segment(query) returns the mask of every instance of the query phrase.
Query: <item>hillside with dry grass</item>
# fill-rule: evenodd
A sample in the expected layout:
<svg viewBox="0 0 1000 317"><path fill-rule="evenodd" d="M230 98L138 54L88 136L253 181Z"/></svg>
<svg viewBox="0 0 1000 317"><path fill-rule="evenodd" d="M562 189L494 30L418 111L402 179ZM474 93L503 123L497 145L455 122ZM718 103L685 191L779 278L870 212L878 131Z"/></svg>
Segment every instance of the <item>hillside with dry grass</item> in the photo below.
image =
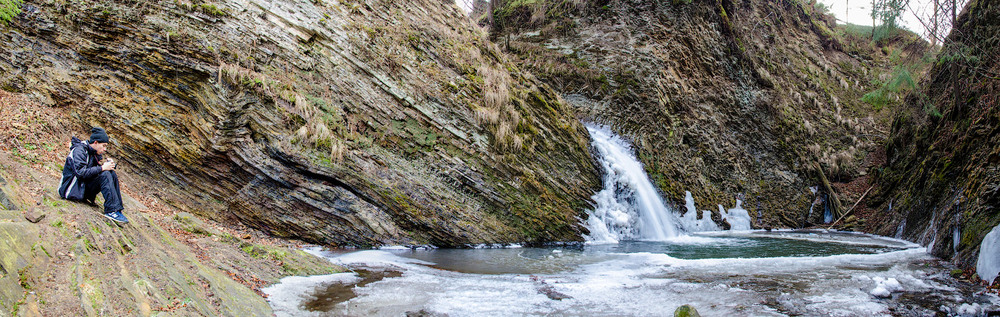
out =
<svg viewBox="0 0 1000 317"><path fill-rule="evenodd" d="M104 218L99 207L61 200L56 192L62 171L61 162L68 150L68 140L63 139L69 120L67 110L42 106L27 98L0 91L0 143L7 150L0 153L0 307L1 316L148 316L156 314L250 316L270 315L272 311L259 290L285 276L325 274L344 270L324 260L301 251L302 242L275 239L260 231L238 225L228 225L202 219L174 208L159 199L145 195L155 185L140 175L120 169L126 216L132 221L124 227Z"/></svg>

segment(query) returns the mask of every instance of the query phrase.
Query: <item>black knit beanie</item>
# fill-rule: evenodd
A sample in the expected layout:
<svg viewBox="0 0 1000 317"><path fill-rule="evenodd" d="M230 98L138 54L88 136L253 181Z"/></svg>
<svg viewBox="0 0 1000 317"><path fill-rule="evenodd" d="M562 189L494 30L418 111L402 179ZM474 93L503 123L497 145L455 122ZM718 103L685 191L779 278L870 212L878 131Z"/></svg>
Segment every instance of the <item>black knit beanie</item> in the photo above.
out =
<svg viewBox="0 0 1000 317"><path fill-rule="evenodd" d="M98 142L103 143L109 143L109 137L104 129L99 127L93 127L91 131L90 143Z"/></svg>

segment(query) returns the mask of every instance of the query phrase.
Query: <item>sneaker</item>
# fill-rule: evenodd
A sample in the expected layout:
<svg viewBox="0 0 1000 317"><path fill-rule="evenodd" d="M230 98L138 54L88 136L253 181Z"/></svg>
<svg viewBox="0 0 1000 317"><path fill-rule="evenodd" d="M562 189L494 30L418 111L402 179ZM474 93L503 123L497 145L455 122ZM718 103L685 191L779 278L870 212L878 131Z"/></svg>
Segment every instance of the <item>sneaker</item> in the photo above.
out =
<svg viewBox="0 0 1000 317"><path fill-rule="evenodd" d="M104 216L116 222L123 223L128 223L129 221L122 213L121 211L117 211L113 212L105 213Z"/></svg>

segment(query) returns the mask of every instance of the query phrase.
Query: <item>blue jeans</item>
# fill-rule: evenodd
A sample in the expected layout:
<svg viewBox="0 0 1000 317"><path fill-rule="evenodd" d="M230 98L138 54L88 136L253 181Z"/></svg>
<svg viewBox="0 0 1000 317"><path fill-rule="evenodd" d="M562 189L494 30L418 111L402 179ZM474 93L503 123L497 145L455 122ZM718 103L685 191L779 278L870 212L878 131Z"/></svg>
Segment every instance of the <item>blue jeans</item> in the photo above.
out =
<svg viewBox="0 0 1000 317"><path fill-rule="evenodd" d="M86 183L86 187L84 193L84 201L94 201L98 192L103 193L104 203L104 212L106 213L124 210L121 196L117 174L113 170L109 171L103 171L95 178Z"/></svg>

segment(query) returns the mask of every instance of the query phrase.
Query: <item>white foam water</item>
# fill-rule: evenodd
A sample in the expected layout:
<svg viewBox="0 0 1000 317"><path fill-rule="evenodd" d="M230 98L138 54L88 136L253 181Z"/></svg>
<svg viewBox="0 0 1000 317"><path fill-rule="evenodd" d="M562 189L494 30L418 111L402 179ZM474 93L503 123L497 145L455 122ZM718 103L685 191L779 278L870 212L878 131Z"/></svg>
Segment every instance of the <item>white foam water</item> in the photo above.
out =
<svg viewBox="0 0 1000 317"><path fill-rule="evenodd" d="M585 225L591 232L584 238L590 243L614 243L627 240L664 241L688 233L717 231L722 230L712 219L710 210L697 211L692 193L685 192L685 213L681 214L666 205L633 152L629 143L603 126L588 124L587 128L591 135L593 145L604 171L603 188L591 198L596 202L596 207L588 212L588 218ZM742 201L736 199L736 207L727 210L719 206L720 216L731 224L731 230L751 230L749 213L741 207Z"/></svg>
<svg viewBox="0 0 1000 317"><path fill-rule="evenodd" d="M585 239L595 243L615 243L622 240L664 240L677 236L680 232L673 213L665 204L640 163L633 155L630 144L610 131L607 127L595 125L586 125L591 135L593 147L598 153L605 175L603 182L604 188L592 197L596 203L596 208L591 211L586 224L591 233Z"/></svg>

